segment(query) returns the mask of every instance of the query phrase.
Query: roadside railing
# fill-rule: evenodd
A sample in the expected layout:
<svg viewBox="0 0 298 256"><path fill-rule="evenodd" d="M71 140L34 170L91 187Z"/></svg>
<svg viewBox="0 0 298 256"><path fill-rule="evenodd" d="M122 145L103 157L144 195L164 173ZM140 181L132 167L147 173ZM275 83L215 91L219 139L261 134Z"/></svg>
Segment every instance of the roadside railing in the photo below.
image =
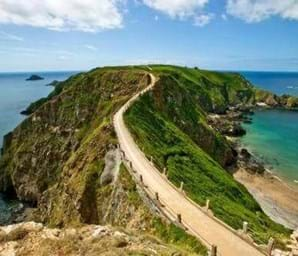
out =
<svg viewBox="0 0 298 256"><path fill-rule="evenodd" d="M137 184L143 189L154 204L164 216L168 218L172 222L181 227L186 231L191 234L196 236L200 241L202 241L209 251L209 255L214 256L221 256L220 252L217 250L217 246L211 244L199 234L199 233L192 229L190 225L183 220L183 216L179 213L175 212L175 210L170 208L164 200L160 196L156 191L152 191L149 187L145 185L145 182L142 176L137 177L137 173L134 169L131 161L126 158L125 152L121 149L119 145L123 162L131 174ZM172 183L167 179L166 170L163 170L163 174L156 168L153 162L153 159L150 155L150 159L137 147L139 151L148 161L152 163L155 171L175 190L180 193L194 206L209 217L230 231L244 241L252 246L264 255L270 256L273 249L274 243L273 237L272 239L271 237L265 250L258 245L248 238L248 223L244 221L243 224L243 228L241 233L237 231L213 215L209 207L210 202L208 199L206 202L206 207L204 208L200 206L190 198L186 194L183 189L183 184L182 182L179 189ZM138 98L140 96L152 89L153 85L151 85L139 93L133 96L120 110L123 118L123 115L128 109Z"/></svg>
<svg viewBox="0 0 298 256"><path fill-rule="evenodd" d="M197 232L191 228L191 226L186 223L183 219L181 214L178 213L168 205L167 205L165 200L156 192L152 190L147 186L145 181L142 175L138 177L137 173L133 168L132 163L127 159L125 157L124 151L121 151L122 161L130 173L133 178L135 182L146 194L151 201L159 211L166 218L171 222L178 226L184 230L188 233L195 236L201 242L206 246L208 251L208 255L213 256L222 256L218 250L216 245L212 245Z"/></svg>

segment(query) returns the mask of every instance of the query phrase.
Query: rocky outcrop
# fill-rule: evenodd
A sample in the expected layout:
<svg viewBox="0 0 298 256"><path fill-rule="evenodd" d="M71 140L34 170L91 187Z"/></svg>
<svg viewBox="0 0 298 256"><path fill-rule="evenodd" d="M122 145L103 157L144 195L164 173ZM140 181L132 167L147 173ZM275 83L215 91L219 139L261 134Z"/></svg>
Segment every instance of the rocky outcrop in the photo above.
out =
<svg viewBox="0 0 298 256"><path fill-rule="evenodd" d="M0 227L0 256L8 256L12 255L25 256L48 255L88 255L90 256L103 255L163 255L167 256L176 255L190 255L186 252L178 249L173 246L167 245L156 238L143 236L139 233L129 232L118 229L105 226L93 225L88 225L80 228L50 229L39 223L29 222L4 227Z"/></svg>
<svg viewBox="0 0 298 256"><path fill-rule="evenodd" d="M298 230L295 230L291 236L291 239L288 245L287 244L287 249L290 251L285 251L277 249L274 249L272 253L272 256L298 256Z"/></svg>
<svg viewBox="0 0 298 256"><path fill-rule="evenodd" d="M224 135L234 137L238 137L242 136L246 134L246 131L242 126L238 117L235 117L235 119L231 119L228 115L220 115L222 116L214 115L209 115L208 118L208 123L221 134Z"/></svg>
<svg viewBox="0 0 298 256"><path fill-rule="evenodd" d="M285 95L279 96L267 91L261 90L256 90L255 94L256 102L261 103L263 103L270 107L278 107L290 109L294 109L298 107L298 98L293 96L287 95Z"/></svg>
<svg viewBox="0 0 298 256"><path fill-rule="evenodd" d="M247 149L243 148L239 149L237 150L239 150L238 165L241 168L252 174L264 174L266 170L263 163L262 163L253 156Z"/></svg>

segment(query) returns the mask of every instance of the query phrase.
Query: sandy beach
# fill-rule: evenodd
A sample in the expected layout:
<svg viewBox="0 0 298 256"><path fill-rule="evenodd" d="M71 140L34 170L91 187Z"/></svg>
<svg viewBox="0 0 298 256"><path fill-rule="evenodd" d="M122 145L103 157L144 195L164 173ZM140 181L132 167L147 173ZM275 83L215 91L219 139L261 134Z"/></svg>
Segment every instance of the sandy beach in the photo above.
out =
<svg viewBox="0 0 298 256"><path fill-rule="evenodd" d="M263 175L251 174L243 169L239 169L234 175L235 179L244 185L259 203L266 214L271 217L275 221L284 225L292 229L298 229L298 189L292 188L275 176L269 172L267 172Z"/></svg>

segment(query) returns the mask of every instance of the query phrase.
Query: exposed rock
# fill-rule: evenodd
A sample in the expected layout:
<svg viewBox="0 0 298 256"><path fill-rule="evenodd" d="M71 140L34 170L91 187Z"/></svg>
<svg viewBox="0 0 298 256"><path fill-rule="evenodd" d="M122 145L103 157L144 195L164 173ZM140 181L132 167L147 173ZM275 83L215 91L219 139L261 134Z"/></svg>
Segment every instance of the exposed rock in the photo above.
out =
<svg viewBox="0 0 298 256"><path fill-rule="evenodd" d="M100 177L100 184L103 186L107 185L115 181L118 175L120 167L121 161L120 150L118 149L113 148L106 154L105 159L105 167Z"/></svg>
<svg viewBox="0 0 298 256"><path fill-rule="evenodd" d="M264 173L266 170L263 164L254 157L251 154L247 149L240 149L238 163L238 165L242 166L245 170L252 174L264 174Z"/></svg>
<svg viewBox="0 0 298 256"><path fill-rule="evenodd" d="M29 117L24 121L7 137L0 165L0 191L6 192L13 188L19 199L37 204L42 198L45 191L58 182L65 183L65 177L72 176L72 180L77 176L82 175L93 165L98 166L98 173L103 167L99 162L104 158L106 147L114 135L112 126L107 121L115 110L138 89L142 88L148 84L148 76L143 71L129 72L106 72L99 70L97 75L87 76L80 74L63 83L62 89L71 86L71 90L53 96L41 106ZM86 133L90 127L101 127L94 132L94 138L83 144L82 140L90 134ZM110 99L112 92L114 97ZM77 186L74 190L81 187Z"/></svg>
<svg viewBox="0 0 298 256"><path fill-rule="evenodd" d="M177 255L186 256L187 253L180 251L153 238L140 235L139 233L127 232L104 226L92 225L88 225L80 228L58 229L51 229L37 223L31 222L27 223L23 223L6 227L0 227L0 256L25 256L48 255L58 256L61 255L86 255L90 256L103 255L134 255L166 255L164 256Z"/></svg>
<svg viewBox="0 0 298 256"><path fill-rule="evenodd" d="M279 107L291 109L294 109L298 107L298 98L293 96L287 95L278 96L270 92L262 90L256 90L256 101L260 107Z"/></svg>
<svg viewBox="0 0 298 256"><path fill-rule="evenodd" d="M238 121L234 121L236 118L236 120L240 119L241 115L241 114L236 113L234 117L232 114L219 116L218 118L211 117L211 119L209 115L208 123L223 135L225 135L233 137L238 137L242 136L246 134L246 130L242 127L240 122Z"/></svg>
<svg viewBox="0 0 298 256"><path fill-rule="evenodd" d="M269 96L268 96L265 102L267 105L272 106L274 107L279 105L279 101L276 95L271 95Z"/></svg>
<svg viewBox="0 0 298 256"><path fill-rule="evenodd" d="M297 108L298 106L298 98L296 97L288 97L286 103L286 107L289 108Z"/></svg>
<svg viewBox="0 0 298 256"><path fill-rule="evenodd" d="M277 249L273 250L272 255L273 256L298 256L298 230L295 230L291 236L290 237L291 239L288 245L287 244L287 249L290 251L284 251Z"/></svg>
<svg viewBox="0 0 298 256"><path fill-rule="evenodd" d="M244 159L245 160L249 160L251 157L251 155L247 149L243 148L242 148L240 152L240 157Z"/></svg>

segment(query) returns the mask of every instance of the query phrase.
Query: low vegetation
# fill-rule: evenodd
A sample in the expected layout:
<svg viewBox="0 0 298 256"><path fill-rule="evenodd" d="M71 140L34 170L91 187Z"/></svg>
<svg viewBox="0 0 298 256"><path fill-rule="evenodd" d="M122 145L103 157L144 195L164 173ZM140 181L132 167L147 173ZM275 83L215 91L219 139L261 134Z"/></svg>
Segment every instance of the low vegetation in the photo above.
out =
<svg viewBox="0 0 298 256"><path fill-rule="evenodd" d="M128 172L122 167L118 180L109 184L100 184L100 178L105 166L105 156L116 144L117 140L112 123L113 114L133 95L147 86L149 82L148 72L154 73L159 79L154 89L141 97L125 115L125 120L137 142L148 156L153 156L155 163L161 170L165 166L168 170L169 178L177 187L183 180L188 196L201 205L205 205L206 199L211 199L211 207L215 215L235 229L242 228L242 221L248 221L251 234L258 243L266 243L270 236L275 237L281 247L290 231L270 220L263 212L257 203L243 186L236 182L224 168L233 163L235 154L229 142L207 124L207 113L222 113L231 105L255 103L259 96L251 84L238 74L213 72L180 67L155 65L157 66L117 67L95 69L89 72L76 75L56 86L54 91L46 98L32 104L27 111L32 114L4 139L3 155L0 160L0 192L16 194L19 199L26 201L37 208L35 215L37 220L54 227L77 227L83 224L111 225L138 232L143 235L147 235L171 245L187 255L197 254L206 255L206 248L193 237L152 213L149 206L145 204ZM270 94L266 99L271 102Z"/></svg>
<svg viewBox="0 0 298 256"><path fill-rule="evenodd" d="M109 225L127 230L161 243L184 255L206 255L206 249L200 242L182 230L156 215L140 196L135 184L126 170L122 166L118 179L107 184L100 184L100 178L105 167L105 155L114 148L117 141L112 122L113 115L135 92L144 88L148 85L149 80L148 74L141 68L104 68L77 75L62 83L47 98L32 105L30 116L16 128L6 140L3 155L0 160L0 191L7 193L11 190L21 199L37 207L34 213L35 221L45 223L50 227L80 227L84 224Z"/></svg>
<svg viewBox="0 0 298 256"><path fill-rule="evenodd" d="M159 81L154 89L141 97L128 111L125 116L125 120L136 141L148 156L153 156L155 163L160 169L167 168L170 181L178 187L183 180L185 190L190 197L199 204L203 206L208 198L210 199L212 210L217 217L235 229L241 229L244 221L249 223L251 236L259 243L266 243L270 237L274 237L278 242L279 247L283 247L284 239L289 236L290 231L267 217L258 204L244 187L234 180L232 176L214 159L218 154L212 150L207 150L200 145L205 145L204 141L205 135L211 137L209 145L215 144L215 148L229 145L221 135L207 129L205 118L207 110L215 112L218 106L225 108L229 105L233 105L240 101L245 102L254 102L254 95L252 86L238 75L230 74L221 74L191 69L159 66L152 69L159 77ZM204 93L204 101L200 101L198 89ZM221 92L220 85L224 89L225 93Z"/></svg>

